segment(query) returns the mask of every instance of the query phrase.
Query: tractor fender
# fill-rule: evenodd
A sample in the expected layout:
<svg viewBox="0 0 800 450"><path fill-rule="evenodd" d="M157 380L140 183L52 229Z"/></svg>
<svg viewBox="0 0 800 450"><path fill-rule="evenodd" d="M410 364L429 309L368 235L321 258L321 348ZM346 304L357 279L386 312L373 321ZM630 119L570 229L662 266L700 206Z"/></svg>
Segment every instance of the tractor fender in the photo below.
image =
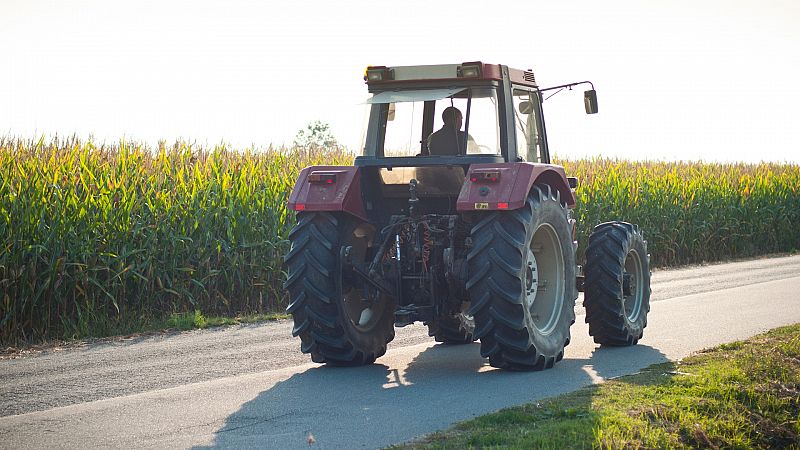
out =
<svg viewBox="0 0 800 450"><path fill-rule="evenodd" d="M288 208L297 212L308 211L325 211L329 212L340 211L349 213L363 220L367 220L362 200L359 168L354 166L312 166L302 169L288 200Z"/></svg>
<svg viewBox="0 0 800 450"><path fill-rule="evenodd" d="M574 192L570 189L564 168L557 165L522 162L512 163L474 164L470 166L457 201L457 211L487 210L514 210L522 207L533 185L537 183L549 185L560 193L561 201L566 203L570 209L574 208L576 203Z"/></svg>

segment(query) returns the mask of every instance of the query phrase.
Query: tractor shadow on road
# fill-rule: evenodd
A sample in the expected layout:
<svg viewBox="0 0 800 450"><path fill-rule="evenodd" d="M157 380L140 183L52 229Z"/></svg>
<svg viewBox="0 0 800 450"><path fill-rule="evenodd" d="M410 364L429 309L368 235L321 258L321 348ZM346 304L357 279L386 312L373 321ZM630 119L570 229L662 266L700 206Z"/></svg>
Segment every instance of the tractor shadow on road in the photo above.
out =
<svg viewBox="0 0 800 450"><path fill-rule="evenodd" d="M414 437L446 427L453 423L509 406L530 402L572 391L602 380L634 372L652 364L666 362L667 358L658 350L645 345L622 348L596 347L588 358L566 358L551 369L539 372L506 372L489 367L487 361L480 357L478 343L458 346L434 345L417 354L406 364L391 367L380 363L365 367L341 368L318 366L294 375L264 391L228 417L215 435L211 447L220 448L330 448L380 447L409 440Z"/></svg>

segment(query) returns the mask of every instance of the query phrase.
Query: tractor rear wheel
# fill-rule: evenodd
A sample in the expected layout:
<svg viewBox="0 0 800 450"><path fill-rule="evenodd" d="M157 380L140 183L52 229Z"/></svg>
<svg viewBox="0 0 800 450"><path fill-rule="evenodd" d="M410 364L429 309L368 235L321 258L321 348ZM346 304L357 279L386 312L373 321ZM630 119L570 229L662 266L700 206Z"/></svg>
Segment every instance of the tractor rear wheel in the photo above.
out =
<svg viewBox="0 0 800 450"><path fill-rule="evenodd" d="M575 257L566 204L561 203L559 193L546 185L535 185L527 199L525 205L517 210L492 212L477 223L471 231L473 245L467 257L469 268L467 287L471 301L470 314L475 317L475 337L481 339L481 356L488 357L491 366L513 370L540 370L549 368L563 357L564 347L570 342L570 325L575 322L574 302L577 297L575 278Z"/></svg>
<svg viewBox="0 0 800 450"><path fill-rule="evenodd" d="M586 309L586 321L589 325L589 332L597 344L616 346L635 345L642 336L647 323L647 314L650 308L650 281L649 258L645 241L637 226L623 222L608 222L596 226L590 237L586 253L584 305Z"/></svg>
<svg viewBox="0 0 800 450"><path fill-rule="evenodd" d="M311 354L312 361L332 365L369 365L385 353L387 345L394 337L394 302L388 297L372 288L355 287L353 280L343 276L341 266L342 252L348 252L350 260L360 262L371 260L370 252L376 235L374 227L349 216L322 212L310 212L297 214L297 224L290 233L291 249L284 259L288 270L285 286L291 297L286 311L291 313L294 321L293 336L300 336L302 352Z"/></svg>

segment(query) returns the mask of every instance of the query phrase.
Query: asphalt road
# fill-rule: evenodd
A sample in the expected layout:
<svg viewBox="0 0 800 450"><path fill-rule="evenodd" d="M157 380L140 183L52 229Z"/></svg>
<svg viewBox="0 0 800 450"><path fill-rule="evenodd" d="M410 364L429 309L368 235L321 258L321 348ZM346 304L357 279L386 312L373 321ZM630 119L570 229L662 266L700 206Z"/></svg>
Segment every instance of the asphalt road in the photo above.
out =
<svg viewBox="0 0 800 450"><path fill-rule="evenodd" d="M492 369L479 355L478 344L451 347L434 344L420 325L400 329L387 354L371 366L358 368L329 368L313 363L299 351L299 341L290 338L290 322L231 327L100 342L44 351L13 359L0 360L0 448L49 448L130 447L143 448L208 447L309 448L309 435L315 439L312 448L373 448L403 442L468 418L505 407L568 392L588 384L634 372L653 363L676 360L701 349L750 336L781 325L800 322L800 255L654 272L652 306L644 339L631 348L599 348L590 339L578 298L578 316L564 360L550 370L532 373L510 373Z"/></svg>

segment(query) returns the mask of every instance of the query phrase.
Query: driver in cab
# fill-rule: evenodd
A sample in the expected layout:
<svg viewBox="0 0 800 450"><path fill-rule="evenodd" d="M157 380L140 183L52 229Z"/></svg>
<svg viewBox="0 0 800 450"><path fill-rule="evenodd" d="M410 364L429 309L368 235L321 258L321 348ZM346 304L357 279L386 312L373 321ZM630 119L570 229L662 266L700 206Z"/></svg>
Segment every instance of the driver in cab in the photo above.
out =
<svg viewBox="0 0 800 450"><path fill-rule="evenodd" d="M443 124L442 128L430 134L427 141L427 154L435 156L451 156L465 153L463 150L465 131L460 131L464 120L462 114L458 108L451 106L444 109L442 113L442 118ZM479 151L478 147L471 135L467 137L467 146L470 153Z"/></svg>

